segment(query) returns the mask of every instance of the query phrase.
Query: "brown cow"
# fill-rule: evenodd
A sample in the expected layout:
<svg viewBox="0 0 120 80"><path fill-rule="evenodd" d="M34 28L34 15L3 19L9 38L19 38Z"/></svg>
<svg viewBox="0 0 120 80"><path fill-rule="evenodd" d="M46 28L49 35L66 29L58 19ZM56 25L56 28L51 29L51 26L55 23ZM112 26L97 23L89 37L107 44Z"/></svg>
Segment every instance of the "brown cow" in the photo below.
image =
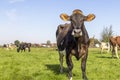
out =
<svg viewBox="0 0 120 80"><path fill-rule="evenodd" d="M63 72L63 56L64 56L63 52L65 49L66 55L66 61L68 69L69 79L70 80L72 80L72 72L73 66L72 59L72 55L74 55L78 61L81 57L81 64L82 74L82 78L85 80L87 80L86 71L86 64L88 53L89 42L89 37L86 29L84 23L84 21L92 21L95 17L95 15L93 14L89 14L88 16L84 16L81 10L76 9L76 10L73 11L72 15L70 15L70 16L64 13L60 15L61 19L65 21L70 21L71 23L69 24L59 25L57 31L56 30L57 45L59 53L60 61L60 72Z"/></svg>
<svg viewBox="0 0 120 80"><path fill-rule="evenodd" d="M112 47L112 56L113 58L116 53L116 57L119 59L117 48L120 47L120 36L116 36L118 37L110 37L110 44Z"/></svg>

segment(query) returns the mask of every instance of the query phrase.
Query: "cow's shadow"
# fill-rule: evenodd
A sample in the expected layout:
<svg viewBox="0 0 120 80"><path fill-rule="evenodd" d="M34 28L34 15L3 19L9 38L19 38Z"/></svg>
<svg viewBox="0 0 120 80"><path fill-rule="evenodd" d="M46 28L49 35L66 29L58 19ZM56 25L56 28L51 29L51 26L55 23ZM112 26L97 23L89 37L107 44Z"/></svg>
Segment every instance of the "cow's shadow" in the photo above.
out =
<svg viewBox="0 0 120 80"><path fill-rule="evenodd" d="M105 58L112 59L112 57L106 56L95 56L98 58Z"/></svg>
<svg viewBox="0 0 120 80"><path fill-rule="evenodd" d="M50 70L54 72L52 73L54 73L58 75L62 73L60 73L60 65L58 64L47 64L44 66L48 67L46 68ZM63 67L63 73L62 74L65 74L66 74L68 70L66 69L68 68Z"/></svg>

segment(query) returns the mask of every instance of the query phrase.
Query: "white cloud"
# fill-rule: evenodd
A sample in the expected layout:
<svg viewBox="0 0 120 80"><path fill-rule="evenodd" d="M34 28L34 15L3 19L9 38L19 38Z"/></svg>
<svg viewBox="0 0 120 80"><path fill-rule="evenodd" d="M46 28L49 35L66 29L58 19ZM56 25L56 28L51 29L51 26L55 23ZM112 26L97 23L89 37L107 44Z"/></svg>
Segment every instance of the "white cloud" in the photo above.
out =
<svg viewBox="0 0 120 80"><path fill-rule="evenodd" d="M6 14L9 20L12 21L16 21L17 19L16 9L12 9L8 11L7 10Z"/></svg>
<svg viewBox="0 0 120 80"><path fill-rule="evenodd" d="M10 3L22 2L26 1L24 0L9 0Z"/></svg>

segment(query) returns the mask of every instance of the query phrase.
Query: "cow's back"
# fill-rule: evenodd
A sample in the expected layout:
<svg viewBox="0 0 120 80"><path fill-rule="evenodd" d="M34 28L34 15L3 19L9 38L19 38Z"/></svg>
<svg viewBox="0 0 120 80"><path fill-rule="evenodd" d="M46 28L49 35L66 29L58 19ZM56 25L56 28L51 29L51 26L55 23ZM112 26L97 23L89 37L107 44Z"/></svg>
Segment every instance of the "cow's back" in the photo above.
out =
<svg viewBox="0 0 120 80"><path fill-rule="evenodd" d="M67 35L70 28L70 24L66 24L68 23L60 25L59 25L57 29L56 34L57 45L58 45L62 44L60 43L64 41L66 35Z"/></svg>

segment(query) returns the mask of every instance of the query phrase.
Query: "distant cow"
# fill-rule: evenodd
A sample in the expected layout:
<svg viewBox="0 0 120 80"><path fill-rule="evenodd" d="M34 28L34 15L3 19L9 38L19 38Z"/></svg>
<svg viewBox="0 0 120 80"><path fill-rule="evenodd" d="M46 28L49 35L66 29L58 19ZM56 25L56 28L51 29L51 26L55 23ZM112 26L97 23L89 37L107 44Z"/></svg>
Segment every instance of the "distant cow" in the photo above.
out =
<svg viewBox="0 0 120 80"><path fill-rule="evenodd" d="M107 51L108 54L110 50L110 45L108 41L107 43L105 42L101 42L100 45L100 50L102 54L104 50L108 50Z"/></svg>
<svg viewBox="0 0 120 80"><path fill-rule="evenodd" d="M24 53L27 48L29 53L31 50L30 51L31 43L22 43L18 46L17 51L18 52L20 52L21 49L21 52L24 51Z"/></svg>
<svg viewBox="0 0 120 80"><path fill-rule="evenodd" d="M118 51L117 47L120 47L120 36L116 36L118 37L110 37L110 44L112 47L112 56L113 58L116 53L116 57L119 59L118 53L117 49Z"/></svg>
<svg viewBox="0 0 120 80"><path fill-rule="evenodd" d="M3 47L4 48L7 50L12 50L17 47L15 46L17 45L10 43L12 44L4 44Z"/></svg>
<svg viewBox="0 0 120 80"><path fill-rule="evenodd" d="M78 61L81 57L82 59L81 64L82 74L82 78L85 80L87 80L86 71L86 64L88 53L89 42L89 37L86 29L84 23L84 21L92 21L95 17L95 15L93 14L89 14L88 16L84 16L82 11L77 9L73 11L72 15L70 15L70 16L64 13L60 15L61 19L65 21L69 21L72 23L68 24L59 25L57 30L56 33L57 45L59 53L60 67L60 72L63 72L63 63L64 49L66 53L66 61L68 68L69 79L72 80L72 71L73 67L72 58L71 58L73 54L75 56Z"/></svg>

